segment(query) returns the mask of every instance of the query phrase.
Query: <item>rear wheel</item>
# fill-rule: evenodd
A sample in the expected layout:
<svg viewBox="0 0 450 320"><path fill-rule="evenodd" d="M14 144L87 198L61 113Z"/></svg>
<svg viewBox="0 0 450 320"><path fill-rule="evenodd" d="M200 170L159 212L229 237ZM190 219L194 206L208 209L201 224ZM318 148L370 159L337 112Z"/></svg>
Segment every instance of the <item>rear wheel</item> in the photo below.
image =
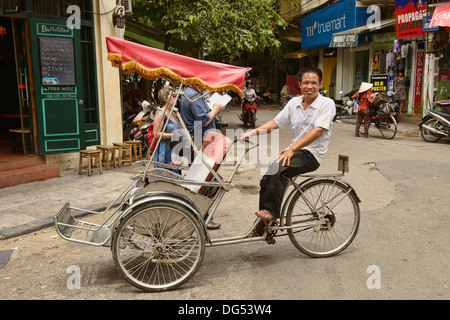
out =
<svg viewBox="0 0 450 320"><path fill-rule="evenodd" d="M205 251L205 236L200 223L193 214L180 205L168 202L155 202L138 207L125 217L116 229L112 247L113 253L113 260L121 274L134 286L143 290L154 292L174 289L186 283L198 270L203 260Z"/></svg>
<svg viewBox="0 0 450 320"><path fill-rule="evenodd" d="M324 179L311 182L301 187L301 192L297 189L289 204L286 216L286 226L296 226L298 227L288 229L288 234L291 241L297 249L303 253L312 257L326 257L333 256L341 252L350 245L357 233L360 220L360 211L358 201L355 194L348 186L341 182L333 180L328 180Z"/></svg>
<svg viewBox="0 0 450 320"><path fill-rule="evenodd" d="M386 139L392 139L395 137L397 130L397 123L393 115L389 114L390 115L379 119L379 128L382 136Z"/></svg>
<svg viewBox="0 0 450 320"><path fill-rule="evenodd" d="M424 141L429 142L435 142L439 141L442 137L443 136L439 135L433 133L427 129L422 126L421 127L421 136ZM423 124L425 125L432 128L437 128L442 125L435 119L429 119Z"/></svg>

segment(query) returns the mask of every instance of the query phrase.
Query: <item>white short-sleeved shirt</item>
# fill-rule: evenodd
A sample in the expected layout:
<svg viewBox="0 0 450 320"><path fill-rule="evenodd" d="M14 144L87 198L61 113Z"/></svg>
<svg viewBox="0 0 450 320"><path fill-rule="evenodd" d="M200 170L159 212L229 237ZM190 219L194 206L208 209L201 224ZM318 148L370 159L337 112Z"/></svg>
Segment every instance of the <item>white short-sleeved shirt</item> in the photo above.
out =
<svg viewBox="0 0 450 320"><path fill-rule="evenodd" d="M310 144L302 148L311 152L318 162L321 163L323 157L327 150L331 133L333 119L335 115L335 104L333 100L319 94L312 104L305 109L303 109L302 104L304 95L292 98L286 105L284 109L274 118L274 122L279 128L283 129L291 127L292 139L290 146L302 138L315 127L322 127L324 130L323 134Z"/></svg>

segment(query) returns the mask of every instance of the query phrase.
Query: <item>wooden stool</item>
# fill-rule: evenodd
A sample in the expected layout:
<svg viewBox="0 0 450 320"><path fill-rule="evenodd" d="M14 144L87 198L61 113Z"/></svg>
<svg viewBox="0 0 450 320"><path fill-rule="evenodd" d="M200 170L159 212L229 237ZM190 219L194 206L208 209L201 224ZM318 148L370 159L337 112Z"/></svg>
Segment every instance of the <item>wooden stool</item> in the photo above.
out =
<svg viewBox="0 0 450 320"><path fill-rule="evenodd" d="M134 141L126 141L123 143L127 143L132 145L133 149L133 157L134 161L141 160L142 160L142 142L140 141L136 141L132 140Z"/></svg>
<svg viewBox="0 0 450 320"><path fill-rule="evenodd" d="M118 149L118 165L119 167L122 163L123 162L127 162L127 160L131 166L132 162L132 145L127 143L113 143L113 146L116 146Z"/></svg>
<svg viewBox="0 0 450 320"><path fill-rule="evenodd" d="M110 161L113 165L115 169L116 167L116 151L117 147L116 146L104 145L100 145L96 146L97 150L100 150L102 154L102 166L104 163L107 171L109 169Z"/></svg>
<svg viewBox="0 0 450 320"><path fill-rule="evenodd" d="M13 129L9 129L9 131L11 134L11 153L16 153L16 148L18 145L15 140L16 135L20 136L20 138L22 138L22 134L27 137L28 137L29 140L30 134L30 130L26 128L24 129L20 128L17 128ZM28 153L29 150L23 150L25 154Z"/></svg>
<svg viewBox="0 0 450 320"><path fill-rule="evenodd" d="M79 150L79 174L81 174L82 170L82 169L87 168L88 172L88 175L91 176L92 174L92 170L95 168L99 168L100 174L102 174L103 173L102 168L100 156L101 156L101 152L102 151L98 150L86 149L88 150ZM82 167L82 158L86 158L88 163L86 167ZM92 163L93 160L95 160L95 164Z"/></svg>

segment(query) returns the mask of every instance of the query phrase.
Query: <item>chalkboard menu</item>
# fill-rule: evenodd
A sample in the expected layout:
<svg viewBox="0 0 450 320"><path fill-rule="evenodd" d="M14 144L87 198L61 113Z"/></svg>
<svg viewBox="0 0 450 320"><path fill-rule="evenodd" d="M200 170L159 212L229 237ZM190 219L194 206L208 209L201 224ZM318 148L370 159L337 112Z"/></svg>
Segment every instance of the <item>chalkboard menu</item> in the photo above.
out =
<svg viewBox="0 0 450 320"><path fill-rule="evenodd" d="M75 71L73 38L63 37L41 36L39 38L41 71L42 85L58 85L73 86L76 84Z"/></svg>

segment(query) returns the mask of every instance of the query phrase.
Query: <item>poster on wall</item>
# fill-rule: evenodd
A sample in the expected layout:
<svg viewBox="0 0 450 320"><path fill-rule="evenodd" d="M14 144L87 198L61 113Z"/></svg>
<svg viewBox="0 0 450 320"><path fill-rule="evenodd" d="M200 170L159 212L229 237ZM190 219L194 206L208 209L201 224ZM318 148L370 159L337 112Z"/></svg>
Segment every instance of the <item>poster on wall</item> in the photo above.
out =
<svg viewBox="0 0 450 320"><path fill-rule="evenodd" d="M372 94L373 93L386 92L387 90L388 75L386 74L382 74L380 75L371 75L371 82L373 85L371 89Z"/></svg>
<svg viewBox="0 0 450 320"><path fill-rule="evenodd" d="M419 36L423 36L422 24L423 26L423 18L426 14L427 6L426 0L395 0L395 6L397 29L397 38L399 39Z"/></svg>

